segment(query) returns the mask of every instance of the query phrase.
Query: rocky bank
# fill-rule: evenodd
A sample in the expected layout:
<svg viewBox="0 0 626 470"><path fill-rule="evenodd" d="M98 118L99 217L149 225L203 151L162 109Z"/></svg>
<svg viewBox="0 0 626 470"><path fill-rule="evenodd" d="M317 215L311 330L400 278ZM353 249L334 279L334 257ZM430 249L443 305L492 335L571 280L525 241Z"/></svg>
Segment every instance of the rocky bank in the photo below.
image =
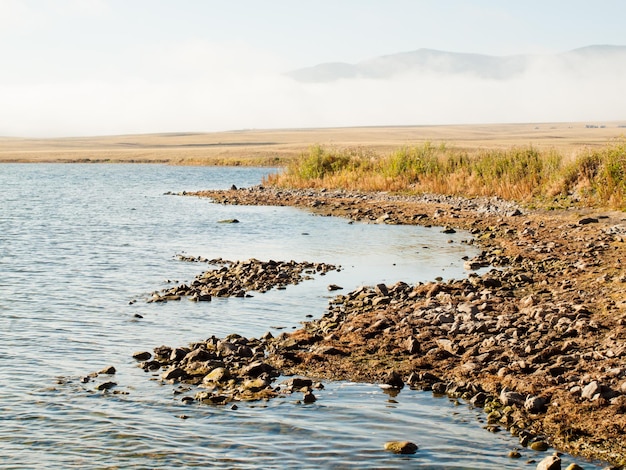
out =
<svg viewBox="0 0 626 470"><path fill-rule="evenodd" d="M409 386L461 398L485 409L489 430L507 429L519 437L520 444L541 450L551 446L566 452L626 465L626 275L621 264L626 254L626 219L622 213L590 210L530 211L498 199L466 199L444 196L411 197L338 191L312 191L257 187L248 189L186 193L226 204L287 205L306 208L321 215L333 215L371 223L432 225L470 231L483 253L465 263L470 275L465 279L410 285L398 280L396 284L366 287L332 298L327 311L295 332L256 340L234 336L222 339L213 338L184 348L155 348L155 357L141 363L145 369L163 369L163 379L206 387L195 399L209 403L265 398L299 389L305 401L314 399L312 381L275 387L272 382L280 374L294 374L321 379L377 382L391 389ZM480 276L472 271L485 265L493 268Z"/></svg>

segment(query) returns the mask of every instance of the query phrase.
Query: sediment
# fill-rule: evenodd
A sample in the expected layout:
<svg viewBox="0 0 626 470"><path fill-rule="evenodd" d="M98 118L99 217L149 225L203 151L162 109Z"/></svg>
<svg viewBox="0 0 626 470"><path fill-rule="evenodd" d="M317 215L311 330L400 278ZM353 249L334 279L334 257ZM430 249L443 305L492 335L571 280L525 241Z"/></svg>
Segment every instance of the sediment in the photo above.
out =
<svg viewBox="0 0 626 470"><path fill-rule="evenodd" d="M544 440L559 450L620 465L626 465L626 277L622 261L626 255L626 219L622 213L587 209L552 211L528 210L506 201L489 198L470 200L445 196L410 196L255 187L248 189L186 193L224 204L285 205L307 208L316 213L376 223L433 225L469 231L482 252L465 264L470 273L466 279L408 285L400 280L396 284L366 287L332 298L327 311L292 333L263 339L263 362L273 371L322 379L375 382L400 389L404 385L467 399L472 405L486 408L490 430L505 428L520 436L520 444L542 448ZM486 266L493 267L480 275L472 270Z"/></svg>

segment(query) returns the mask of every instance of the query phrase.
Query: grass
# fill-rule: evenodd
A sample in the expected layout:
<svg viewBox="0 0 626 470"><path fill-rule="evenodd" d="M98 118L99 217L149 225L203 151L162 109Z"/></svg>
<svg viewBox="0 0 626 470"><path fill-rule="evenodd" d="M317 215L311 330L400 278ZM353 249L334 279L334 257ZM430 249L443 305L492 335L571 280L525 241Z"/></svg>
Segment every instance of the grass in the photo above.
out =
<svg viewBox="0 0 626 470"><path fill-rule="evenodd" d="M300 188L309 187L318 188L400 192L417 194L436 193L465 196L494 196L545 207L581 204L594 207L608 207L622 210L626 209L626 140L613 141L601 147L583 149L573 156L565 155L553 149L539 150L531 146L469 151L431 143L402 147L385 155L360 147L342 149L315 145L290 162L283 172L267 177L265 184Z"/></svg>

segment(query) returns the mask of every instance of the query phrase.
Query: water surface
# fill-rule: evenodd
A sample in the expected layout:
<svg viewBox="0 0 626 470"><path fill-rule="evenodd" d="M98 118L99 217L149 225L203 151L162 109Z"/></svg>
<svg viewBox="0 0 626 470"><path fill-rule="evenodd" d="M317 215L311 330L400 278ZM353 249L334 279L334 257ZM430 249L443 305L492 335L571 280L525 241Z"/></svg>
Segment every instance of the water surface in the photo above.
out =
<svg viewBox="0 0 626 470"><path fill-rule="evenodd" d="M259 184L267 169L241 168L196 168L153 165L49 164L30 165L10 164L0 166L0 468L186 468L214 466L224 468L353 468L535 468L525 461L544 456L524 449L522 461L506 458L517 442L505 433L489 434L478 420L482 412L427 393L405 390L393 399L372 384L328 383L313 405L299 405L295 396L264 403L243 404L237 409L182 404L173 387L136 367L131 353L164 344L174 346L235 332L249 337L292 330L309 316L321 317L330 297L327 284L339 284L347 291L364 284L428 281L440 276L446 279L464 277L461 256L474 256L474 248L462 243L468 234L442 234L440 229L349 223L344 219L315 216L295 208L275 207L220 206L199 198L172 196L163 193ZM178 253L209 258L312 261L339 264L343 269L289 288L244 299L216 299L209 303L177 302L146 304L150 293L193 278L208 266L175 260ZM79 377L114 364L119 395L94 391L93 383L81 384ZM412 439L421 449L413 456L394 456L383 451L384 441ZM238 218L240 224L218 224L226 218Z"/></svg>

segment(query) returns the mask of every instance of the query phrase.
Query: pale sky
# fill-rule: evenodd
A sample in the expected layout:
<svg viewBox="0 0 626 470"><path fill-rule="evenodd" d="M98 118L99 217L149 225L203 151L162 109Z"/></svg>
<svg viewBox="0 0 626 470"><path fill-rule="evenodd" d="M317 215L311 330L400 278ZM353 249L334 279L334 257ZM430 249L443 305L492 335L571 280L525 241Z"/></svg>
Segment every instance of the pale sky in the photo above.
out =
<svg viewBox="0 0 626 470"><path fill-rule="evenodd" d="M283 72L327 62L355 63L378 56L424 48L495 55L559 53L589 45L626 45L626 1L620 0L313 0L0 0L0 135L41 137L155 132L214 131L249 128L331 127L335 126L485 122L516 122L626 119L625 98L609 99L614 95L623 95L623 77L601 77L599 82L572 82L556 73L546 77L539 73L526 77L523 82L493 84L475 80L426 80L419 77L402 77L392 81L357 80L332 84L301 84L289 79ZM602 94L581 91L601 88Z"/></svg>

